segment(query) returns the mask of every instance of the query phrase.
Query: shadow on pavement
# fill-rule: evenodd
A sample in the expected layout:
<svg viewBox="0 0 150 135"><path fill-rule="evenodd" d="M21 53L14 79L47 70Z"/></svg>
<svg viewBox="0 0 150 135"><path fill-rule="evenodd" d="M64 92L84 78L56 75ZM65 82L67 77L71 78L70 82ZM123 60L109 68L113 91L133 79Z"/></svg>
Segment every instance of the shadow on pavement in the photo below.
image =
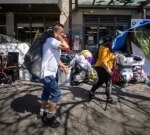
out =
<svg viewBox="0 0 150 135"><path fill-rule="evenodd" d="M88 103L90 102L89 97L89 90L85 88L79 87L61 87L61 89L66 90L68 90L73 96L72 101L70 102L60 103L58 108L57 111L57 115L61 120L65 115L65 119L63 127L64 127L64 135L68 135L70 129L69 128L69 122L71 117L73 117L72 113L71 115L72 110L78 106L82 105L84 108L88 108ZM103 106L102 106L101 102L105 102L105 100L95 97L93 101L90 101L96 104L96 102L94 102L94 100L100 102L100 103L99 107L104 110ZM68 94L67 92L66 94L62 95L64 96ZM87 127L89 126L87 123ZM76 99L77 97L77 101ZM64 109L65 108L67 109ZM85 110L86 112L86 109Z"/></svg>
<svg viewBox="0 0 150 135"><path fill-rule="evenodd" d="M12 101L10 106L14 111L22 113L29 112L31 112L33 114L38 114L40 109L40 104L38 100L40 99L37 97L37 96L29 94L25 95L23 97L19 97L15 99Z"/></svg>
<svg viewBox="0 0 150 135"><path fill-rule="evenodd" d="M82 100L82 101L71 102L63 103L59 104L59 108L57 110L57 116L61 118L60 119L64 116L65 113L64 131L64 135L68 135L68 129L69 131L68 122L70 118L71 113L70 115L72 109L73 109L77 106L81 104L84 104L86 107L85 103L89 101L86 100ZM66 106L69 105L69 108L65 109L67 110L62 111L62 108Z"/></svg>
<svg viewBox="0 0 150 135"><path fill-rule="evenodd" d="M136 111L148 116L149 118L150 116L149 108L146 106L147 107L143 107L145 106L139 103L148 102L150 101L150 98L142 94L133 93L130 91L131 92L125 91L124 91L119 87L117 86L113 88L113 92L112 95L114 95L118 98L118 102ZM135 90L136 92L136 89Z"/></svg>
<svg viewBox="0 0 150 135"><path fill-rule="evenodd" d="M80 87L70 87L69 90L73 95L75 97L88 100L88 90L85 89Z"/></svg>

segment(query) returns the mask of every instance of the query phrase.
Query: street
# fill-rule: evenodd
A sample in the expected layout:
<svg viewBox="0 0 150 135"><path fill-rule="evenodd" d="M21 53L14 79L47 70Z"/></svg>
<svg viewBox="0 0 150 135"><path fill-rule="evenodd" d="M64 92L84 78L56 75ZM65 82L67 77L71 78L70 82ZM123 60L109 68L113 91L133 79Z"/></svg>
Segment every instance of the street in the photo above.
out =
<svg viewBox="0 0 150 135"><path fill-rule="evenodd" d="M115 105L108 105L106 111L105 109L106 105L105 101L106 99L104 91L104 87L102 87L97 91L95 99L90 102L88 100L88 92L92 86L85 84L79 87L75 87L61 86L62 92L62 97L58 107L57 116L61 123L61 127L57 129L53 129L43 124L37 114L38 114L40 107L40 97L42 90L42 88L40 84L33 83L24 81L19 81L11 85L1 85L0 88L0 135L57 135L150 135L150 87L143 84L135 84L137 85L130 84L130 86L123 88L116 86L113 87L113 96L117 104Z"/></svg>

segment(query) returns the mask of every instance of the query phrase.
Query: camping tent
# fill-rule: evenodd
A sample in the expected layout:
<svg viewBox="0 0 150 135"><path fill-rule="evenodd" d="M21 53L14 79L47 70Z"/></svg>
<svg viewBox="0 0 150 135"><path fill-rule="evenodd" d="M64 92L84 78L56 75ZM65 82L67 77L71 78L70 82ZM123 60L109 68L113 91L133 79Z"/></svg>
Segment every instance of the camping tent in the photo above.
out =
<svg viewBox="0 0 150 135"><path fill-rule="evenodd" d="M115 38L113 44L112 49L115 51L120 51L118 50L124 51L128 53L129 53L140 56L145 57L145 65L143 67L144 70L147 75L150 76L150 70L147 68L150 67L150 19L143 19L139 21L135 24L135 25L126 31L120 33L120 35Z"/></svg>

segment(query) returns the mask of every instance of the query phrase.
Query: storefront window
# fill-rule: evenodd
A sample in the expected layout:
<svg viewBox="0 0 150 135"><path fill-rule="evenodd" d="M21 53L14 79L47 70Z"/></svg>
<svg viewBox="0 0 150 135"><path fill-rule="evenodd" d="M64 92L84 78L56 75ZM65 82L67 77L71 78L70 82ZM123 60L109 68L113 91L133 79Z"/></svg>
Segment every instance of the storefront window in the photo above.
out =
<svg viewBox="0 0 150 135"><path fill-rule="evenodd" d="M6 35L6 15L4 14L0 14L0 34L2 34Z"/></svg>
<svg viewBox="0 0 150 135"><path fill-rule="evenodd" d="M85 44L83 47L85 49L87 49L91 51L94 56L95 56L97 52L96 52L98 48L98 43L97 45L98 37L98 27L96 26L87 26L86 28L85 26L84 32L85 32L84 36L85 34L84 38Z"/></svg>
<svg viewBox="0 0 150 135"><path fill-rule="evenodd" d="M97 50L99 43L100 39L104 37L105 35L110 34L115 35L117 30L122 31L127 30L129 28L130 20L130 16L98 16L93 16L95 15L90 16L86 15L88 16L84 16L84 33L83 35L85 48L86 48L93 51L97 51Z"/></svg>
<svg viewBox="0 0 150 135"><path fill-rule="evenodd" d="M99 28L99 40L104 37L104 36L109 34L114 35L114 27L112 26L107 26L101 25Z"/></svg>
<svg viewBox="0 0 150 135"><path fill-rule="evenodd" d="M45 29L49 28L51 26L56 22L58 21L58 17L54 18L45 15L41 16L34 14L36 15L29 14L31 15L23 15L19 14L17 15L16 16L16 38L20 41L25 42L32 43L32 42L34 39L37 33L43 33Z"/></svg>
<svg viewBox="0 0 150 135"><path fill-rule="evenodd" d="M33 40L37 32L38 32L42 33L44 30L44 24L42 23L35 23L31 24L27 23L18 23L17 26L17 39L23 42L33 43L32 42Z"/></svg>
<svg viewBox="0 0 150 135"><path fill-rule="evenodd" d="M0 34L2 34L6 35L6 26L4 25L0 25Z"/></svg>

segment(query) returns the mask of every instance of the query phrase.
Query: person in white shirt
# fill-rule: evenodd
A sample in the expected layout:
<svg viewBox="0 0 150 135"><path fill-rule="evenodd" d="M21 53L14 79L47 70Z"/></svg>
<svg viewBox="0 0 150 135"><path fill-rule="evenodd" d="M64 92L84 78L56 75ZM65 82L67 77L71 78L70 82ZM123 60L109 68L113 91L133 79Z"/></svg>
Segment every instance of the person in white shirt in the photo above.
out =
<svg viewBox="0 0 150 135"><path fill-rule="evenodd" d="M41 96L42 100L41 104L40 115L42 117L42 121L50 126L54 128L56 128L60 126L60 122L56 120L55 116L54 115L56 111L56 107L61 95L61 92L58 86L58 84L56 80L56 76L57 72L59 66L66 71L66 67L60 60L61 53L61 49L65 49L68 48L68 44L66 42L63 37L63 26L60 24L55 24L53 27L53 37L47 38L47 39L43 46L43 50L41 75L41 80L44 85L44 89ZM49 99L49 103L48 101Z"/></svg>

